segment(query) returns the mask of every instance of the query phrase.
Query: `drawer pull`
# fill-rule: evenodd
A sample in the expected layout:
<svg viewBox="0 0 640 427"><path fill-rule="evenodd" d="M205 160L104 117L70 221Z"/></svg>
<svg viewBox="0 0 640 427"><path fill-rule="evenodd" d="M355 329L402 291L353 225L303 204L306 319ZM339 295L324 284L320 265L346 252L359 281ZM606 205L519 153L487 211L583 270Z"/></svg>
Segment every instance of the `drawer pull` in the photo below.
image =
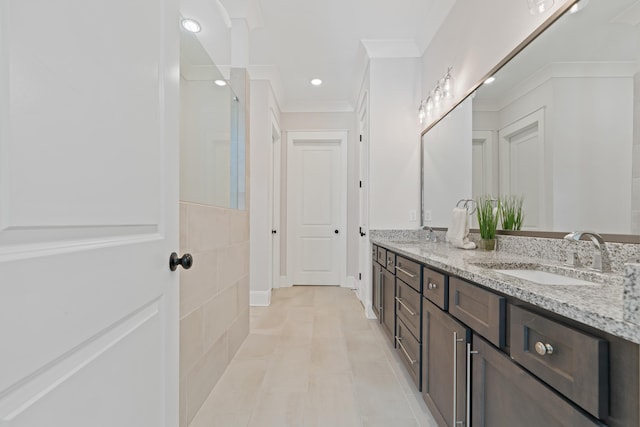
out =
<svg viewBox="0 0 640 427"><path fill-rule="evenodd" d="M418 361L414 360L413 360L401 342L402 338L397 336L395 337L396 341L404 353L406 357L412 366Z"/></svg>
<svg viewBox="0 0 640 427"><path fill-rule="evenodd" d="M439 286L435 283L429 282L428 285L428 289L433 290L437 289L438 287Z"/></svg>
<svg viewBox="0 0 640 427"><path fill-rule="evenodd" d="M411 316L414 316L418 313L413 312L402 300L402 299L396 296L395 299L395 300L403 306L408 312Z"/></svg>
<svg viewBox="0 0 640 427"><path fill-rule="evenodd" d="M398 266L395 266L395 269L400 271L407 275L412 279L417 277L417 276L409 272Z"/></svg>
<svg viewBox="0 0 640 427"><path fill-rule="evenodd" d="M539 355L543 356L547 354L553 354L554 350L554 348L551 344L547 344L540 342L536 342L535 345L535 350Z"/></svg>

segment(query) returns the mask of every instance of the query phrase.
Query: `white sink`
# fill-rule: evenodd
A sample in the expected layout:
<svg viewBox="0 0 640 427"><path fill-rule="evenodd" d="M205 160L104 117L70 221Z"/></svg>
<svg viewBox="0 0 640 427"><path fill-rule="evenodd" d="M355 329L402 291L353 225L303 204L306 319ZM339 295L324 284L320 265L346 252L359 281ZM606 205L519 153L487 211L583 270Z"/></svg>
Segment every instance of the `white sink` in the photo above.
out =
<svg viewBox="0 0 640 427"><path fill-rule="evenodd" d="M525 269L496 269L495 271L503 274L522 279L532 282L545 285L576 286L592 285L597 285L599 284L587 281L558 274L556 274L544 271Z"/></svg>

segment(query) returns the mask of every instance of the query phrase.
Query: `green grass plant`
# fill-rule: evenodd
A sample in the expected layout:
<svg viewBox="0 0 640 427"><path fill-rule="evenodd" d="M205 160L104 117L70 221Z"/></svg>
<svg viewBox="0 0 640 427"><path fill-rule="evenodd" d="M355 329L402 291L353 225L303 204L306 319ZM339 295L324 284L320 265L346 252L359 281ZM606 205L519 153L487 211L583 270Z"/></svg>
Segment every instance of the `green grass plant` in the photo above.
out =
<svg viewBox="0 0 640 427"><path fill-rule="evenodd" d="M481 239L495 239L496 231L501 211L500 206L500 200L495 199L490 196L483 196L476 199L477 209L477 217Z"/></svg>
<svg viewBox="0 0 640 427"><path fill-rule="evenodd" d="M514 196L512 195L503 197L500 204L501 208L502 228L505 230L520 230L522 226L524 218L523 205L524 196Z"/></svg>

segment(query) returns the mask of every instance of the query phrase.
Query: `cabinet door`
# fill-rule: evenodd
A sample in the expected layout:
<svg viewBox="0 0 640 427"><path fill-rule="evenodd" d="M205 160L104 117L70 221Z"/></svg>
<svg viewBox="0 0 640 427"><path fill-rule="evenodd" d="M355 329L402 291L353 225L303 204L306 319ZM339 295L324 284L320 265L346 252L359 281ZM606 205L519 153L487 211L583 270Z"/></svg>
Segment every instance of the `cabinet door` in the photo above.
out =
<svg viewBox="0 0 640 427"><path fill-rule="evenodd" d="M477 353L472 355L472 427L540 427L586 427L603 425L583 413L551 389L514 363L506 356L475 334L473 340L473 348Z"/></svg>
<svg viewBox="0 0 640 427"><path fill-rule="evenodd" d="M466 345L470 338L470 330L425 298L423 298L423 319L422 394L426 403L440 427L454 427L458 425L465 425L466 391Z"/></svg>
<svg viewBox="0 0 640 427"><path fill-rule="evenodd" d="M372 263L372 273L371 277L372 283L372 308L374 312L377 316L380 322L382 321L381 314L381 303L382 299L381 290L381 280L382 270L379 264L374 260Z"/></svg>
<svg viewBox="0 0 640 427"><path fill-rule="evenodd" d="M385 269L382 269L382 322L383 328L388 335L395 348L395 276Z"/></svg>

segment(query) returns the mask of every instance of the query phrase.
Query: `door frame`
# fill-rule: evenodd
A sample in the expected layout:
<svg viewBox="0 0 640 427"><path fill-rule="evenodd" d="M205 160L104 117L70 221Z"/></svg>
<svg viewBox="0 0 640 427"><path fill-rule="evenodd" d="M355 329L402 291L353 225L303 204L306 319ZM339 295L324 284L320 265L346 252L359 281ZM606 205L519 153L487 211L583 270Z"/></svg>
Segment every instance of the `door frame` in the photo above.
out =
<svg viewBox="0 0 640 427"><path fill-rule="evenodd" d="M281 175L282 169L281 167L282 133L274 111L271 109L271 161L269 191L269 214L271 230L277 230L275 234L271 231L272 235L269 258L269 276L271 283L270 289L280 288L281 284L281 271L280 267L281 251L281 233L282 229L281 218Z"/></svg>
<svg viewBox="0 0 640 427"><path fill-rule="evenodd" d="M369 181L369 115L368 92L365 91L360 99L358 111L358 121L360 129L360 135L358 147L359 153L358 159L359 163L358 171L359 175L359 231L367 234L364 236L358 235L358 258L359 278L357 295L365 308L365 315L369 318L375 318L372 308L372 286L369 286L372 278L370 277L371 267L369 224L369 191L368 187Z"/></svg>
<svg viewBox="0 0 640 427"><path fill-rule="evenodd" d="M340 188L339 198L340 202L338 230L345 230L338 234L340 252L339 257L340 261L338 274L340 287L347 286L346 274L347 258L347 195L347 156L348 130L308 131L293 130L287 132L287 166L286 170L287 192L286 242L287 278L286 286L293 286L293 253L297 248L294 235L291 231L296 227L292 222L294 218L294 208L290 198L289 189L293 187L292 182L294 178L290 172L293 168L293 153L295 141L303 140L321 142L333 142L340 141L340 180L343 184Z"/></svg>

